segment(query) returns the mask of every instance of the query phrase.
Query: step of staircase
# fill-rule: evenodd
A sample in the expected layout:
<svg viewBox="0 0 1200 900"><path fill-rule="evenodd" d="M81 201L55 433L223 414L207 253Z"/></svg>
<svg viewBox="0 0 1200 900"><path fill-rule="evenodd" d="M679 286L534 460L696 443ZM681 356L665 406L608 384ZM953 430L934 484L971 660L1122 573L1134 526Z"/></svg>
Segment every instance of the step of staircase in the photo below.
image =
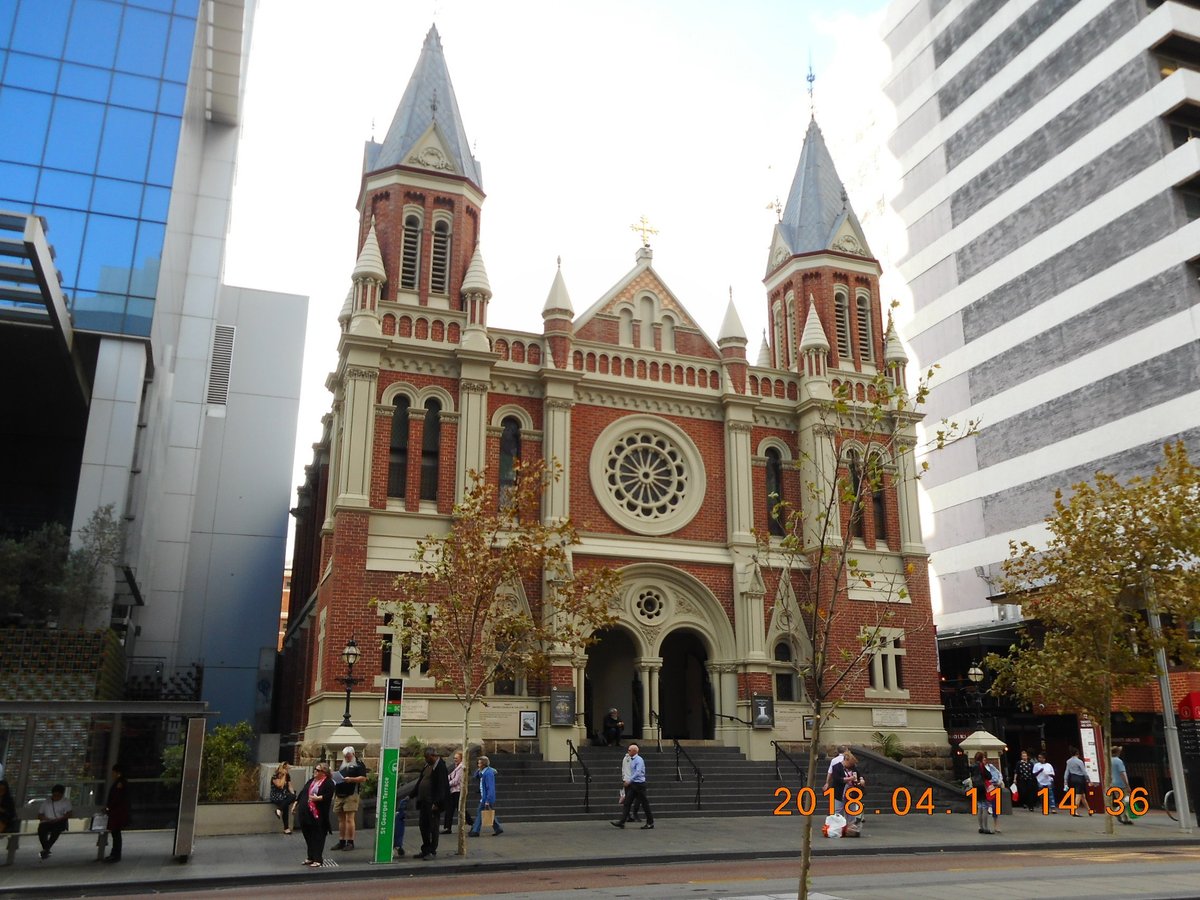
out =
<svg viewBox="0 0 1200 900"><path fill-rule="evenodd" d="M771 815L782 802L794 813L797 808L797 792L805 783L802 775L784 761L777 772L774 761L750 761L736 748L709 742L680 742L687 755L703 775L697 808L697 783L694 768L681 754L677 775L674 745L663 741L661 753L655 740L639 744L646 763L648 794L654 814L670 818ZM502 820L512 822L597 820L614 818L619 812L618 797L621 787L621 760L626 754L624 747L581 747L581 763L548 762L536 754L493 753L489 759L497 771L498 807ZM902 809L905 805L900 789L907 790L913 810L927 788L931 788L936 809L963 808L962 792L870 752L860 755L860 770L869 783L863 800L867 810L891 811L894 795ZM821 789L828 760L820 760L816 781L817 814L826 815L828 802ZM472 793L469 806L474 812L478 794ZM591 775L590 785L585 779L584 766Z"/></svg>

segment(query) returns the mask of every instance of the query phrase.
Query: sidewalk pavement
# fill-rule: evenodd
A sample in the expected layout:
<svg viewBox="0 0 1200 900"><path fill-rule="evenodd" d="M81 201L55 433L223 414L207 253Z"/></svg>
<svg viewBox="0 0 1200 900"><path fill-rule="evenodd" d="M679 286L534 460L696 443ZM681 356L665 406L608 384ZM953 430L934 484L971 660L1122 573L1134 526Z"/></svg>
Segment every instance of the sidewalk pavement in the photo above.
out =
<svg viewBox="0 0 1200 900"><path fill-rule="evenodd" d="M442 835L438 858L421 862L410 855L419 846L419 834L411 827L405 837L409 856L386 864L371 864L374 831L360 831L354 852L326 851L325 866L319 870L302 867L306 848L299 832L199 838L186 863L171 858L172 831L125 831L123 860L116 864L97 863L90 835L63 836L49 859L41 862L35 836L24 837L14 865L0 870L0 897L96 895L184 889L228 888L267 881L275 885L325 879L393 878L417 873L644 864L799 856L802 817L772 816L773 803L764 802L764 814L758 817L658 818L654 830L640 830L634 823L621 830L609 826L607 815L585 822L505 823L505 834L468 839L466 858L456 857L457 835ZM1200 831L1187 836L1163 812L1152 812L1131 826L1114 823L1116 833L1107 836L1103 815L1073 820L1066 814L1046 816L1021 810L1001 818L1001 835L979 835L976 818L966 814L911 814L905 817L869 810L862 838L824 839L814 822L814 846L817 856L1016 849L1034 846L1041 849L1135 848L1198 843Z"/></svg>

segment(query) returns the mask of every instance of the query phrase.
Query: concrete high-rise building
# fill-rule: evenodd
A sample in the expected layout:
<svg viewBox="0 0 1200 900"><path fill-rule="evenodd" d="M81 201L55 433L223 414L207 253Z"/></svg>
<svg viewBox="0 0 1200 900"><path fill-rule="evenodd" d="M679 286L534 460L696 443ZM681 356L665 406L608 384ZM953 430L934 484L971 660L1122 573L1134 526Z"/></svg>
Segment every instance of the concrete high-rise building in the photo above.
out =
<svg viewBox="0 0 1200 900"><path fill-rule="evenodd" d="M1016 608L990 603L1010 541L1040 541L1056 488L1066 489L1102 469L1123 479L1153 469L1167 441L1180 440L1200 452L1200 297L1195 260L1200 254L1200 93L1200 9L1175 0L1037 0L1033 2L894 0L884 26L894 65L887 88L899 121L890 143L904 174L892 203L907 225L908 250L899 267L912 290L913 316L903 327L921 367L941 363L926 415L981 422L978 435L940 454L924 482L933 513L926 536L940 596L939 630L981 633L1017 616Z"/></svg>
<svg viewBox="0 0 1200 900"><path fill-rule="evenodd" d="M114 574L112 619L105 610L95 625L112 624L122 633L131 672L161 677L191 665L203 667L203 697L228 720L265 720L270 701L270 660L276 637L307 298L225 286L222 275L254 0L0 0L0 362L7 391L0 447L0 529L11 535L57 520L77 534L95 510L110 504L123 527L123 547Z"/></svg>

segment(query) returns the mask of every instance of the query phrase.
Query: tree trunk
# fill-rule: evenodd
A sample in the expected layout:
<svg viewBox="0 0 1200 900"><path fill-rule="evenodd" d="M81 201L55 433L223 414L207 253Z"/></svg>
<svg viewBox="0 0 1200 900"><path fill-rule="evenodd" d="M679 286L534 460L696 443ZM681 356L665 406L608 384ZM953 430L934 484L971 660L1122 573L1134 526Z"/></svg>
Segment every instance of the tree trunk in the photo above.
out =
<svg viewBox="0 0 1200 900"><path fill-rule="evenodd" d="M819 806L811 816L806 817L802 829L801 863L798 886L798 900L808 900L812 852L813 817L819 814ZM821 727L821 705L819 701L813 705L813 727L809 742L806 779L806 785L816 793L815 786Z"/></svg>
<svg viewBox="0 0 1200 900"><path fill-rule="evenodd" d="M1101 746L1100 751L1103 757L1098 761L1101 770L1102 806L1106 821L1106 833L1113 836L1115 829L1114 816L1108 814L1108 799L1107 786L1114 786L1112 767L1111 732L1111 712L1107 712L1101 718ZM1123 800L1126 804L1130 801L1127 795Z"/></svg>
<svg viewBox="0 0 1200 900"><path fill-rule="evenodd" d="M457 855L465 858L467 839L465 825L467 805L469 790L469 779L471 772L471 762L469 754L469 728L471 709L471 704L465 704L464 709L464 714L462 738L462 746L464 772L460 789L457 816L458 825L457 844Z"/></svg>

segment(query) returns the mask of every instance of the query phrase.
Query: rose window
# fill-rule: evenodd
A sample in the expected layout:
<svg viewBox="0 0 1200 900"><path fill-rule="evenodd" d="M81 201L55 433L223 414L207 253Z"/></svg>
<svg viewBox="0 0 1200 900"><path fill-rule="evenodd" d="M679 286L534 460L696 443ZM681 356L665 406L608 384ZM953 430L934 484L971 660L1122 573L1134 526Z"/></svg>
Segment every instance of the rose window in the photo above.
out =
<svg viewBox="0 0 1200 900"><path fill-rule="evenodd" d="M596 438L592 446L589 472L591 487L601 506L614 521L632 533L647 535L665 535L682 529L697 515L704 500L706 484L705 464L691 435L675 424L659 417L646 415L629 415L611 422Z"/></svg>
<svg viewBox="0 0 1200 900"><path fill-rule="evenodd" d="M610 453L606 461L608 489L615 501L627 512L642 519L657 520L673 512L686 497L688 485L687 471L680 451L674 444L663 436L644 431L636 431L622 438Z"/></svg>

